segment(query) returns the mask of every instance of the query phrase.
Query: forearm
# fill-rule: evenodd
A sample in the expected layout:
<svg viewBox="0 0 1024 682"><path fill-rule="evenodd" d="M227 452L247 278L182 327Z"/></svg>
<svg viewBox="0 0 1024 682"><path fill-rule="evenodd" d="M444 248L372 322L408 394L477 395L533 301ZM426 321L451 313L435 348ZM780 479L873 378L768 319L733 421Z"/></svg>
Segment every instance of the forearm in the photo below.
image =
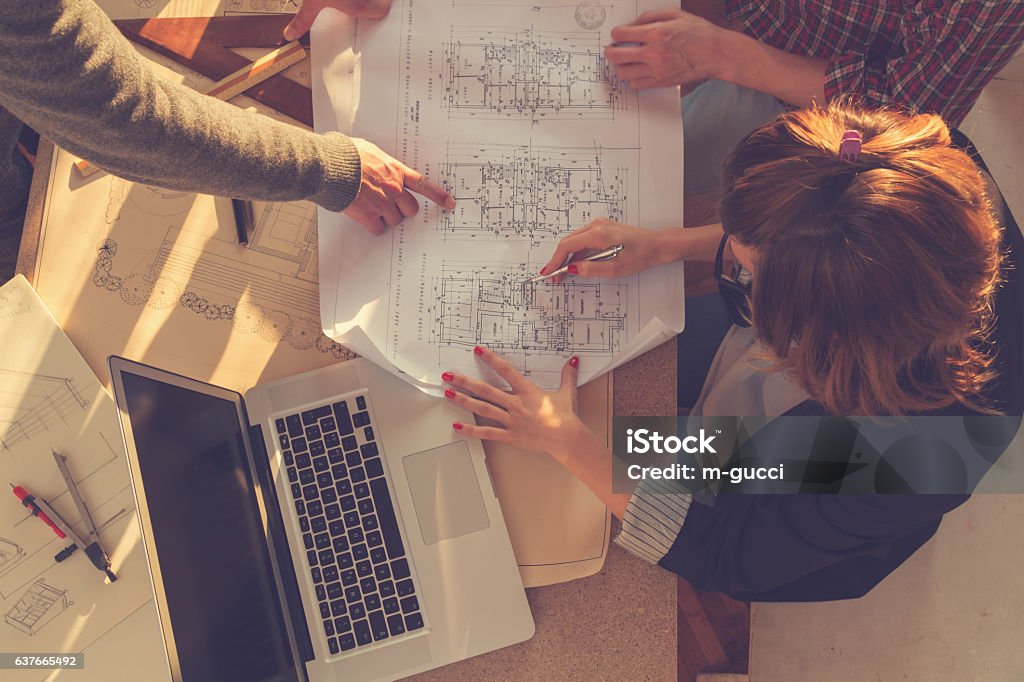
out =
<svg viewBox="0 0 1024 682"><path fill-rule="evenodd" d="M731 56L718 61L715 77L745 87L769 94L784 102L801 107L825 103L825 76L828 60L791 54L760 42L742 33L720 28L721 54Z"/></svg>
<svg viewBox="0 0 1024 682"><path fill-rule="evenodd" d="M560 448L558 452L551 453L556 460L585 485L604 503L614 516L621 519L631 497L631 493L615 493L612 488L612 454L591 431L580 423L576 428L575 436L567 440L573 445Z"/></svg>
<svg viewBox="0 0 1024 682"><path fill-rule="evenodd" d="M697 227L675 228L664 230L659 233L662 243L658 251L662 256L662 262L657 264L668 263L683 260L713 262L723 233L721 223L717 223Z"/></svg>
<svg viewBox="0 0 1024 682"><path fill-rule="evenodd" d="M31 7L8 0L0 0L0 104L59 145L124 178L175 189L265 200L312 199L332 210L343 210L354 198L359 188L359 156L349 140L341 135L320 136L240 109L159 79L91 0L42 0Z"/></svg>

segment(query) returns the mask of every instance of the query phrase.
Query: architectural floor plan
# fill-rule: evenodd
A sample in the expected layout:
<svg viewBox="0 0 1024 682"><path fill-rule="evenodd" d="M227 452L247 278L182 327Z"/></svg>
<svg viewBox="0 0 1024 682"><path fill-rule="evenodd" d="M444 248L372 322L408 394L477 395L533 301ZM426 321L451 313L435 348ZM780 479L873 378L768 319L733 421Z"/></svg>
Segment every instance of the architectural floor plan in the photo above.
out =
<svg viewBox="0 0 1024 682"><path fill-rule="evenodd" d="M546 240L553 243L566 233L598 217L623 221L629 188L629 168L635 164L636 150L607 150L600 148L533 147L529 145L462 145L452 144L440 169L441 184L457 199L456 209L442 214L438 223L444 239L512 238L537 243Z"/></svg>
<svg viewBox="0 0 1024 682"><path fill-rule="evenodd" d="M443 103L452 117L523 117L538 121L544 118L593 118L614 119L616 113L627 109L630 101L625 85L604 58L601 34L597 32L552 33L531 27L517 30L499 28L453 27L448 42L444 44Z"/></svg>
<svg viewBox="0 0 1024 682"><path fill-rule="evenodd" d="M457 201L450 212L429 205L383 237L367 238L362 228L336 215L320 212L320 306L324 329L336 340L394 370L426 390L438 390L441 370L460 370L493 380L474 359L472 347L490 346L543 385L557 385L561 368L571 355L579 355L584 382L682 329L682 267L668 266L610 282L569 278L558 283L528 284L564 236L599 219L654 228L681 225L682 134L678 97L668 90L637 93L626 86L603 56L612 28L655 6L653 0L641 0L613 5L587 0L573 3L466 0L432 3L396 0L387 19L358 34L342 17L319 23L313 37L315 119L324 130L347 129L351 112L339 103L359 101L352 133L372 140L444 186ZM376 84L346 96L346 89L358 82ZM358 53L358 64L346 57Z"/></svg>
<svg viewBox="0 0 1024 682"><path fill-rule="evenodd" d="M545 282L524 284L524 280L531 274L524 265L510 265L502 263L454 262L443 261L441 274L432 281L432 298L438 302L432 338L443 355L450 350L465 351L481 344L497 352L509 355L552 355L559 357L589 353L614 353L620 349L626 338L628 284L619 282L588 282L569 280L558 283Z"/></svg>

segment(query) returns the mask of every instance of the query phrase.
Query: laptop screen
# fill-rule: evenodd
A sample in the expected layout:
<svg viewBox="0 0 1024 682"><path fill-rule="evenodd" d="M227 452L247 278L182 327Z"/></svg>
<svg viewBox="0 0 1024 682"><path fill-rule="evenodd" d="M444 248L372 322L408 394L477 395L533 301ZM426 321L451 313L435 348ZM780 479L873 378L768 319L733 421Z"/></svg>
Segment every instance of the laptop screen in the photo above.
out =
<svg viewBox="0 0 1024 682"><path fill-rule="evenodd" d="M123 371L124 397L144 487L168 614L183 682L238 680L258 682L296 679L268 548L235 402Z"/></svg>

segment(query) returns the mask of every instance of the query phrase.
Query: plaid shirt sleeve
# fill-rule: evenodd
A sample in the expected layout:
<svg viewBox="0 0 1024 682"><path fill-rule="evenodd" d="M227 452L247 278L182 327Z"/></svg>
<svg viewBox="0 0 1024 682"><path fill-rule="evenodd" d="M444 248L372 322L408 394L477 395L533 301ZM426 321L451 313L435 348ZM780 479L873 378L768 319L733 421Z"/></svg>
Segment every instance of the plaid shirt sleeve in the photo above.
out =
<svg viewBox="0 0 1024 682"><path fill-rule="evenodd" d="M853 52L842 53L831 57L826 71L825 93L827 100L850 93L870 105L896 104L921 112L939 113L953 126L962 122L983 88L1010 59L1024 41L1024 0L959 0L936 10L935 3L919 2L909 7L893 30L898 32L894 41L906 46L900 55L875 55Z"/></svg>

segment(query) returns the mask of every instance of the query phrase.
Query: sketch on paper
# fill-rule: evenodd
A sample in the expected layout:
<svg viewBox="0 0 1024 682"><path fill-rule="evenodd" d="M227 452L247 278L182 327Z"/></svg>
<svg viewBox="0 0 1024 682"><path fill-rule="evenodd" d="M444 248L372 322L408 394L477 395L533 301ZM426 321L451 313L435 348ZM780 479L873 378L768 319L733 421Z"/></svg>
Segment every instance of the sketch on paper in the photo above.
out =
<svg viewBox="0 0 1024 682"><path fill-rule="evenodd" d="M444 104L452 117L525 118L532 120L573 118L614 119L616 113L630 109L626 88L604 56L604 45L599 32L558 33L529 28L518 30L493 27L452 27L450 38L443 48L444 62L443 74Z"/></svg>
<svg viewBox="0 0 1024 682"><path fill-rule="evenodd" d="M65 426L79 412L85 410L88 402L73 378L52 376L16 370L0 368L0 451L10 450L19 441L28 440L38 433L50 430L57 426Z"/></svg>
<svg viewBox="0 0 1024 682"><path fill-rule="evenodd" d="M0 537L0 577L8 572L19 562L25 558L25 552L23 548L12 540Z"/></svg>
<svg viewBox="0 0 1024 682"><path fill-rule="evenodd" d="M32 637L74 603L67 596L67 590L61 590L46 583L45 579L39 579L29 587L6 613L4 618L6 623Z"/></svg>
<svg viewBox="0 0 1024 682"><path fill-rule="evenodd" d="M93 277L94 285L118 294L125 303L163 309L178 305L210 321L228 322L241 333L254 334L271 343L285 343L298 350L314 349L340 360L353 357L350 351L324 335L319 321L317 235L315 205L306 202L264 204L248 247L240 254L237 244L200 238L178 227L168 227L152 258L125 273L116 273L114 265L118 250L118 241L109 237L98 245ZM159 216L164 212L159 206L168 202L176 205L180 197L163 198L147 193L145 211Z"/></svg>
<svg viewBox="0 0 1024 682"><path fill-rule="evenodd" d="M192 207L196 198L196 193L167 190L159 187L130 182L111 176L109 184L105 220L108 225L114 225L120 218L127 202L134 208L150 216L164 218L180 218L185 216Z"/></svg>
<svg viewBox="0 0 1024 682"><path fill-rule="evenodd" d="M318 273L316 214L315 204L294 202L268 204L263 211L249 240L249 250L270 255L295 266L289 274L297 279L318 283Z"/></svg>
<svg viewBox="0 0 1024 682"><path fill-rule="evenodd" d="M445 239L469 239L481 237L499 237L524 239L536 244L543 240L555 240L597 218L625 222L629 173L628 162L623 155L635 154L635 150L616 150L609 155L599 146L583 148L499 145L469 145L451 144L440 174L442 184L456 199L456 209L442 214L438 224Z"/></svg>
<svg viewBox="0 0 1024 682"><path fill-rule="evenodd" d="M567 354L612 355L627 343L627 283L565 281L560 283L524 283L534 270L529 264L443 262L441 276L432 280L432 294L435 304L427 313L432 316L432 340L442 351L454 347L467 348L482 345L500 353L526 357L541 355L563 356Z"/></svg>

